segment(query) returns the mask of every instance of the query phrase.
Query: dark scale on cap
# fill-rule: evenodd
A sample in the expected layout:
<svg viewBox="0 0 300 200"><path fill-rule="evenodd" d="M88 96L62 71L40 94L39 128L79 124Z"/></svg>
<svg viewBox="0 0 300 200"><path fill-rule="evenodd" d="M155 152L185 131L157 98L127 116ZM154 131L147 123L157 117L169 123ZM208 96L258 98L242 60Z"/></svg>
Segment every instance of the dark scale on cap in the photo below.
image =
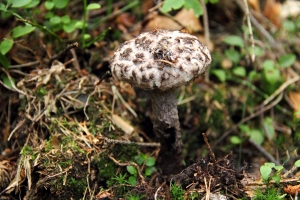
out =
<svg viewBox="0 0 300 200"><path fill-rule="evenodd" d="M199 67L198 69L193 69L192 72L195 76L198 75L199 71Z"/></svg>
<svg viewBox="0 0 300 200"><path fill-rule="evenodd" d="M122 71L127 72L129 70L129 66L124 66L122 69Z"/></svg>
<svg viewBox="0 0 300 200"><path fill-rule="evenodd" d="M196 39L194 38L189 37L186 37L182 38L182 39L185 44L193 44L193 41Z"/></svg>
<svg viewBox="0 0 300 200"><path fill-rule="evenodd" d="M134 81L137 81L137 76L135 71L132 71L132 74Z"/></svg>
<svg viewBox="0 0 300 200"><path fill-rule="evenodd" d="M183 67L181 65L179 68L180 71L184 71Z"/></svg>
<svg viewBox="0 0 300 200"><path fill-rule="evenodd" d="M190 57L186 57L187 62L188 61L191 61L191 58Z"/></svg>
<svg viewBox="0 0 300 200"><path fill-rule="evenodd" d="M125 49L121 55L124 59L128 59L129 56L132 51L132 49L130 48L126 48L128 49Z"/></svg>
<svg viewBox="0 0 300 200"><path fill-rule="evenodd" d="M142 59L138 58L136 60L135 58L132 62L135 64L143 63L144 61Z"/></svg>
<svg viewBox="0 0 300 200"><path fill-rule="evenodd" d="M144 67L143 66L139 66L141 67L139 68L141 72L145 71Z"/></svg>
<svg viewBox="0 0 300 200"><path fill-rule="evenodd" d="M144 74L143 76L142 74L142 81L145 82L149 82L149 81Z"/></svg>
<svg viewBox="0 0 300 200"><path fill-rule="evenodd" d="M178 53L180 53L184 52L184 49L179 47L177 47Z"/></svg>
<svg viewBox="0 0 300 200"><path fill-rule="evenodd" d="M150 74L149 75L149 79L152 80L154 79L154 74L152 73Z"/></svg>
<svg viewBox="0 0 300 200"><path fill-rule="evenodd" d="M144 58L144 53L137 53L136 55L135 53L136 58Z"/></svg>

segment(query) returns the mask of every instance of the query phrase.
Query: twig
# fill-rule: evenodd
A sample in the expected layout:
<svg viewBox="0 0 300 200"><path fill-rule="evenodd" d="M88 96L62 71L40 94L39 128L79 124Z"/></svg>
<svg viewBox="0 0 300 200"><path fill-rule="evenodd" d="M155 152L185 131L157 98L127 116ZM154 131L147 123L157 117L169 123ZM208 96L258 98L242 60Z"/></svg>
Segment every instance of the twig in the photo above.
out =
<svg viewBox="0 0 300 200"><path fill-rule="evenodd" d="M210 43L210 38L209 27L208 16L206 6L204 0L200 0L201 6L202 4L203 14L203 18L204 30L205 42L208 47L209 47ZM205 81L208 82L209 82L209 71L210 67L208 67L207 71L206 69L205 77Z"/></svg>
<svg viewBox="0 0 300 200"><path fill-rule="evenodd" d="M29 67L40 63L40 61L35 61L31 62L23 64L17 65L13 65L9 66L9 69L12 69L25 67Z"/></svg>
<svg viewBox="0 0 300 200"><path fill-rule="evenodd" d="M287 87L293 83L298 81L300 80L300 76L297 76L293 78L288 80L281 85L274 93L265 100L264 101L262 105L264 106L268 104L271 101L280 93Z"/></svg>
<svg viewBox="0 0 300 200"><path fill-rule="evenodd" d="M134 116L135 117L137 117L137 114L136 113L124 99L120 93L119 92L117 88L115 87L117 86L112 86L112 89L114 96L118 97L124 105Z"/></svg>
<svg viewBox="0 0 300 200"><path fill-rule="evenodd" d="M153 143L149 142L151 143L141 142L135 142L120 140L111 139L107 138L104 138L104 139L107 143L118 144L130 145L134 145L146 147L160 147L160 143L156 143L152 142Z"/></svg>
<svg viewBox="0 0 300 200"><path fill-rule="evenodd" d="M262 26L261 25L253 16L250 12L249 14L250 20L255 27L266 37L272 47L275 47L276 49L280 49L279 48L276 41L275 40L266 29ZM241 1L243 0L236 0L236 1L238 5L243 11L243 12L247 12L244 10L246 9L243 2Z"/></svg>
<svg viewBox="0 0 300 200"><path fill-rule="evenodd" d="M274 163L278 166L279 165L281 165L274 157L265 150L262 146L258 144L254 141L251 139L249 139L249 142L261 152L268 160Z"/></svg>
<svg viewBox="0 0 300 200"><path fill-rule="evenodd" d="M247 0L244 0L245 10L245 14L249 30L249 34L250 36L252 49L251 58L251 62L254 63L255 63L255 58L254 47L255 49L254 41L253 32L250 18L250 14Z"/></svg>
<svg viewBox="0 0 300 200"><path fill-rule="evenodd" d="M208 149L210 153L210 155L213 159L215 166L216 164L216 159L214 154L208 141L208 139L205 134L206 133L202 133L204 140Z"/></svg>
<svg viewBox="0 0 300 200"><path fill-rule="evenodd" d="M48 65L49 67L51 66L53 61L57 59L59 59L66 53L71 49L79 46L77 42L76 42L72 44L67 46L66 48L57 55L54 56L49 59Z"/></svg>

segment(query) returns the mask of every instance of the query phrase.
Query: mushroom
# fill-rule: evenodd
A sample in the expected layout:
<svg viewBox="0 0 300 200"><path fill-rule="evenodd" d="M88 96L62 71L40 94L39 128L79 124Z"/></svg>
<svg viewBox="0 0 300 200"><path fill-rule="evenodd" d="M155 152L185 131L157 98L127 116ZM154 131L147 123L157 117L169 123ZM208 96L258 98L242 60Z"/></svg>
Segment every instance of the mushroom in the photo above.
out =
<svg viewBox="0 0 300 200"><path fill-rule="evenodd" d="M128 82L133 86L151 91L152 105L152 115L151 120L153 124L153 128L157 138L161 144L160 152L157 161L164 174L174 174L180 172L181 169L183 144L181 139L180 126L177 108L176 90L182 85L187 84L201 74L205 72L212 60L208 48L203 44L194 36L182 31L172 31L155 29L154 31L142 33L137 37L123 43L115 52L110 65L112 76L117 80Z"/></svg>

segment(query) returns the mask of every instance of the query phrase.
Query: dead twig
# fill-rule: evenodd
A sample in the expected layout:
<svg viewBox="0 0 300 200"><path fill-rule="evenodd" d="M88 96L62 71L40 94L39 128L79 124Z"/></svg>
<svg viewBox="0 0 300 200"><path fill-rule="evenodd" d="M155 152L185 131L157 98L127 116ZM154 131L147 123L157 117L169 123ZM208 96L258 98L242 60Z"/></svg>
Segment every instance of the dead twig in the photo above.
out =
<svg viewBox="0 0 300 200"><path fill-rule="evenodd" d="M49 68L51 66L54 60L58 60L59 59L64 55L70 50L79 46L80 45L76 42L72 44L67 46L65 49L58 54L50 58L48 64Z"/></svg>

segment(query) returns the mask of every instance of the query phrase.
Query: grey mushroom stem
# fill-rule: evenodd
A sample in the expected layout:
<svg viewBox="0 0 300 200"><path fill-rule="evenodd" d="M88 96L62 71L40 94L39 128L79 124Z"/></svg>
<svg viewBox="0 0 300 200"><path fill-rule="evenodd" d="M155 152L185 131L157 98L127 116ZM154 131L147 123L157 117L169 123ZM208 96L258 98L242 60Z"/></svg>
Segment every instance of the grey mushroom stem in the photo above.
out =
<svg viewBox="0 0 300 200"><path fill-rule="evenodd" d="M160 154L158 157L158 163L163 171L164 174L178 173L181 171L182 163L182 153L183 145L181 137L180 128L180 124L178 115L176 93L177 95L176 89L171 89L164 91L156 89L151 91L152 103L152 119L153 127L154 131L158 140L161 144Z"/></svg>

